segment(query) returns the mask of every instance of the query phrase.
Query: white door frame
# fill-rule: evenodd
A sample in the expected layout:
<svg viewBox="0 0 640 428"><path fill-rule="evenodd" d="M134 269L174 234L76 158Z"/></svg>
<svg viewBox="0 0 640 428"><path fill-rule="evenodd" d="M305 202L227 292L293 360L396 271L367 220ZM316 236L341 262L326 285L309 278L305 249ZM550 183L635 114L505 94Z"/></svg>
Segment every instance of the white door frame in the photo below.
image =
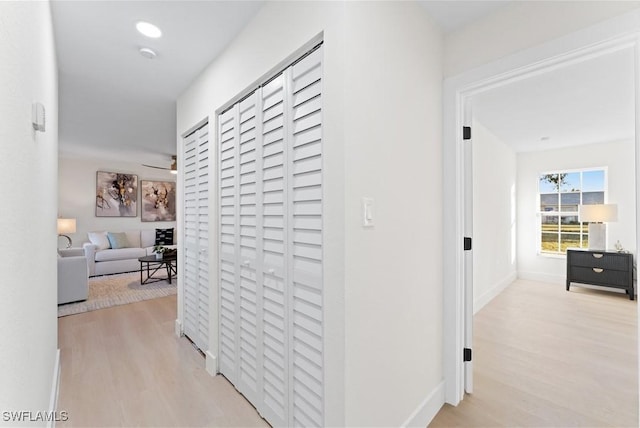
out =
<svg viewBox="0 0 640 428"><path fill-rule="evenodd" d="M444 266L443 365L445 384L445 402L456 406L463 398L465 385L465 366L463 359L465 324L473 315L473 308L465 303L465 277L463 244L465 220L465 211L464 161L462 141L462 126L468 122L465 112L465 103L472 95L516 81L524 79L622 49L633 48L635 56L635 97L636 117L635 121L636 171L636 213L640 212L640 134L640 122L637 115L640 110L640 9L520 52L445 80L444 85L444 132L443 139L444 195L451 195L444 198ZM640 249L640 223L636 214L636 248Z"/></svg>

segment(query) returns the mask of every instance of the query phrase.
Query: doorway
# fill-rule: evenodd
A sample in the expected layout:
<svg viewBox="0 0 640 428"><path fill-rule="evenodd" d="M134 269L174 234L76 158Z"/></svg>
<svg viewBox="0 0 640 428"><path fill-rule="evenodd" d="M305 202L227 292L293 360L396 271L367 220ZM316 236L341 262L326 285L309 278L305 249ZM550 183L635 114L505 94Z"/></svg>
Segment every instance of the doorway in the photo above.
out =
<svg viewBox="0 0 640 428"><path fill-rule="evenodd" d="M610 22L596 32L589 28L574 34L570 41L553 42L512 56L445 81L445 139L444 144L445 194L455 195L445 202L445 212L456 213L445 217L445 304L444 335L445 401L456 406L463 397L472 372L463 360L464 350L473 345L464 339L470 336L465 326L473 315L472 294L472 281L464 279L470 277L465 270L464 243L465 224L472 212L468 203L469 193L465 186L465 149L463 141L463 125L470 124L470 116L465 116L465 107L473 96L515 82L629 48L633 54L635 89L634 93L636 106L638 102L638 36L634 28L626 28L618 23ZM635 137L636 159L639 145L637 131ZM636 210L638 198L636 189ZM637 236L634 243L637 249ZM635 223L638 230L636 215Z"/></svg>

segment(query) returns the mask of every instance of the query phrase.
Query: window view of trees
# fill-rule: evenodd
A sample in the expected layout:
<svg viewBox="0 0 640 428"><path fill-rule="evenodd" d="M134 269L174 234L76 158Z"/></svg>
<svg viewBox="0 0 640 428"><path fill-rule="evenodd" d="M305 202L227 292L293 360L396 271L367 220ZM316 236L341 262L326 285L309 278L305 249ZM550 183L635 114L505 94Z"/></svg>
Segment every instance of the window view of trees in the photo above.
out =
<svg viewBox="0 0 640 428"><path fill-rule="evenodd" d="M542 253L565 254L567 248L588 248L588 224L579 222L578 211L578 205L597 204L603 204L605 199L605 169L549 173L539 175L539 192L541 225L540 248Z"/></svg>

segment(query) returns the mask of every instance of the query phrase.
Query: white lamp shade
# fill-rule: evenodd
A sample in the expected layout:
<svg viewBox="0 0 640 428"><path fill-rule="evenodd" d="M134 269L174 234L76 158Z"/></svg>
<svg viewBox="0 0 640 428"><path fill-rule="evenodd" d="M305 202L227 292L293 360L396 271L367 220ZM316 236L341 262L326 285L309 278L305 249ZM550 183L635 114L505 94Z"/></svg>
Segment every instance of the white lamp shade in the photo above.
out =
<svg viewBox="0 0 640 428"><path fill-rule="evenodd" d="M617 222L617 204L598 204L594 205L579 205L579 217L581 222Z"/></svg>
<svg viewBox="0 0 640 428"><path fill-rule="evenodd" d="M76 233L76 218L58 218L57 221L57 231L59 235L72 233Z"/></svg>

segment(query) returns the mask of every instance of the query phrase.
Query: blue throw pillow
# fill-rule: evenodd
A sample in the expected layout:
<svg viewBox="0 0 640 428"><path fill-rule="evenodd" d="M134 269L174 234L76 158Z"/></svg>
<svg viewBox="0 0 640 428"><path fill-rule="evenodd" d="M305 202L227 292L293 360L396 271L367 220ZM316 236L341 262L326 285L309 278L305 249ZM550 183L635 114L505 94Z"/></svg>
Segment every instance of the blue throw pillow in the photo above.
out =
<svg viewBox="0 0 640 428"><path fill-rule="evenodd" d="M127 248L130 246L127 238L125 233L114 233L108 232L107 235L110 245L112 249Z"/></svg>

